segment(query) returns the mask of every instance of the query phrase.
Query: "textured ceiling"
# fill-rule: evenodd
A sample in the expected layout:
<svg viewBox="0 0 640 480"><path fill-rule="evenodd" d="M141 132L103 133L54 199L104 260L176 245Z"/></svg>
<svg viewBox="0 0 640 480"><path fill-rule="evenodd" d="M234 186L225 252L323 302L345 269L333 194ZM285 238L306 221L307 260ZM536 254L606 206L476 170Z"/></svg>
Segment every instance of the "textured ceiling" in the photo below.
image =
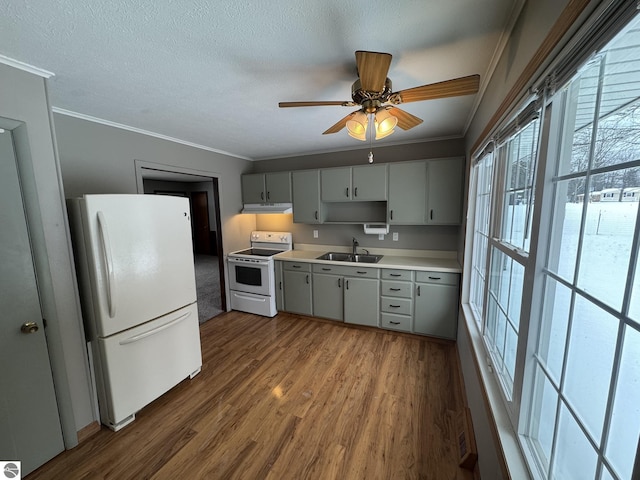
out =
<svg viewBox="0 0 640 480"><path fill-rule="evenodd" d="M393 58L389 74L395 91L472 74L481 74L481 89L491 72L490 63L515 7L523 2L512 0L322 0L272 0L268 2L184 0L5 0L0 6L0 55L55 73L49 82L52 107L152 132L249 159L261 159L363 147L363 143L349 137L345 130L329 136L321 133L356 108L338 106L279 109L278 101L350 100L350 88L356 77L354 50L391 52ZM406 104L401 108L425 120L422 125L375 142L378 146L463 135L481 94Z"/></svg>

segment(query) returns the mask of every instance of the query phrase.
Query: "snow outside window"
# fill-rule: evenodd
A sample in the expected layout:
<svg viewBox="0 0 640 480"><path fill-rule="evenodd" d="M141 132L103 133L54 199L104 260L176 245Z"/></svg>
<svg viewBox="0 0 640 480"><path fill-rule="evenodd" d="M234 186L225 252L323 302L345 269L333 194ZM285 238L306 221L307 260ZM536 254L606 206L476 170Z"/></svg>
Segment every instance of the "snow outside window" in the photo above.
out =
<svg viewBox="0 0 640 480"><path fill-rule="evenodd" d="M544 285L541 297L542 307L539 321L539 334L532 361L532 392L522 416L530 421L521 429L545 478L580 479L630 479L637 451L640 428L640 274L638 203L634 193L640 186L640 22L637 17L552 100L564 120L556 157L549 160L552 179L544 188L553 191L553 205L548 215L543 217L550 233L543 270L538 280Z"/></svg>

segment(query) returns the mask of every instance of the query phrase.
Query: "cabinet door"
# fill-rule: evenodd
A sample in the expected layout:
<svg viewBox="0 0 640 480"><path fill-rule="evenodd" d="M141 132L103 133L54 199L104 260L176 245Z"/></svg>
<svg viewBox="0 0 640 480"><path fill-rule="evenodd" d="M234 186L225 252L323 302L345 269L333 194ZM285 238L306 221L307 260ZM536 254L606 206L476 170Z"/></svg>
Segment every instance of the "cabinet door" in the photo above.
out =
<svg viewBox="0 0 640 480"><path fill-rule="evenodd" d="M270 203L288 203L292 201L291 172L278 172L276 173L269 173L265 174L266 196L266 201Z"/></svg>
<svg viewBox="0 0 640 480"><path fill-rule="evenodd" d="M281 261L274 261L275 271L275 278L276 286L275 284L276 306L276 310L280 311L284 310L284 297L283 274L283 266Z"/></svg>
<svg viewBox="0 0 640 480"><path fill-rule="evenodd" d="M313 310L314 316L343 321L343 277L334 275L320 274L313 273Z"/></svg>
<svg viewBox="0 0 640 480"><path fill-rule="evenodd" d="M418 225L425 223L427 180L427 164L424 162L398 163L389 165L389 190L388 207L389 211L388 218L390 224Z"/></svg>
<svg viewBox="0 0 640 480"><path fill-rule="evenodd" d="M292 176L293 200L293 222L297 223L314 224L321 223L320 183L320 170L311 170L309 171L293 171Z"/></svg>
<svg viewBox="0 0 640 480"><path fill-rule="evenodd" d="M321 169L321 199L325 202L342 202L351 200L352 196L351 181L351 167L342 168Z"/></svg>
<svg viewBox="0 0 640 480"><path fill-rule="evenodd" d="M387 165L384 164L380 165L366 165L352 168L352 184L353 190L351 199L355 201L382 201L387 200Z"/></svg>
<svg viewBox="0 0 640 480"><path fill-rule="evenodd" d="M265 193L264 174L247 174L241 176L242 184L242 195L243 203L262 203L266 201Z"/></svg>
<svg viewBox="0 0 640 480"><path fill-rule="evenodd" d="M458 286L434 284L417 283L416 287L414 321L414 331L417 333L445 338L455 340L457 328L458 300Z"/></svg>
<svg viewBox="0 0 640 480"><path fill-rule="evenodd" d="M375 279L356 278L344 277L344 322L378 327L379 307L379 281Z"/></svg>
<svg viewBox="0 0 640 480"><path fill-rule="evenodd" d="M427 192L427 224L461 224L462 187L464 175L464 158L452 158L428 161L427 172L428 183Z"/></svg>
<svg viewBox="0 0 640 480"><path fill-rule="evenodd" d="M283 270L284 286L284 300L285 310L289 312L298 313L308 315L312 315L312 296L311 273Z"/></svg>

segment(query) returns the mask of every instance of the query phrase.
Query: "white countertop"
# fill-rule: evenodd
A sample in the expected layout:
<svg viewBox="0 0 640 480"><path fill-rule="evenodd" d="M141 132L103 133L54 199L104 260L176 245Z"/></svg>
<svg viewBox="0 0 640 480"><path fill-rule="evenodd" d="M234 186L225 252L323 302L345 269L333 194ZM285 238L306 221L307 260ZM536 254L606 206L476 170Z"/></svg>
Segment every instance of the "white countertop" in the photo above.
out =
<svg viewBox="0 0 640 480"><path fill-rule="evenodd" d="M455 273L461 273L461 267L455 258L436 256L416 256L397 254L384 254L382 259L377 263L358 263L352 262L319 260L316 258L330 251L341 251L340 248L320 250L309 250L305 249L293 250L281 253L273 257L275 260L290 261L301 261L312 263L367 267L411 270L422 271L431 271Z"/></svg>

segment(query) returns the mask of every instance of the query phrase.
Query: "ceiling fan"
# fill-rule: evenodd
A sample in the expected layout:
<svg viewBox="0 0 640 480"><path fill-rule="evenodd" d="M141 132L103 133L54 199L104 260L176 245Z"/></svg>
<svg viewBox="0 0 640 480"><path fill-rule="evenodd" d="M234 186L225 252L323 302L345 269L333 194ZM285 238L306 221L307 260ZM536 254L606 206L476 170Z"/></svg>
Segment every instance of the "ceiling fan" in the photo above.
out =
<svg viewBox="0 0 640 480"><path fill-rule="evenodd" d="M358 110L350 113L328 129L323 134L337 133L346 126L350 136L362 140L366 140L366 133L369 116L373 116L375 124L376 140L392 134L396 124L404 130L408 130L420 124L423 120L395 106L404 103L465 95L478 93L480 75L473 75L421 86L395 92L392 91L392 82L387 76L392 58L391 54L359 50L355 52L358 78L352 85L352 101L318 101L296 102L280 102L278 107L341 106L349 107L360 106Z"/></svg>

